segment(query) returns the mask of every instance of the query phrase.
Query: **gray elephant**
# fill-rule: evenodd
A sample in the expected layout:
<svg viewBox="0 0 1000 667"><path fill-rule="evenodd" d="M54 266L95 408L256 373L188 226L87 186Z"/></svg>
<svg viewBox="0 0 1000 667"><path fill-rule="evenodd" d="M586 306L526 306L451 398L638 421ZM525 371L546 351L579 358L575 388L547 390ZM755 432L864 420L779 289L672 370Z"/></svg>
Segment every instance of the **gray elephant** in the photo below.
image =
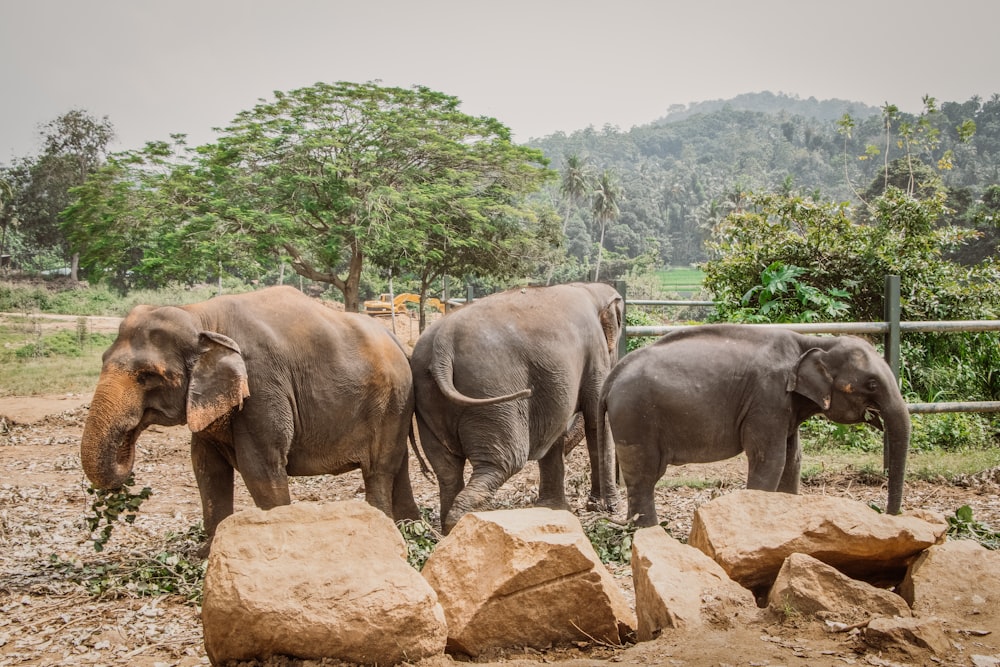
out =
<svg viewBox="0 0 1000 667"><path fill-rule="evenodd" d="M859 338L806 336L776 327L736 325L706 325L673 332L625 357L610 374L602 392L601 411L606 414L612 432L617 459L627 490L629 514L641 527L657 524L653 488L669 464L702 463L722 460L746 452L749 464L747 488L798 493L801 461L798 427L812 415L822 414L832 421L848 424L866 422L886 432L889 472L887 512L899 513L910 433L910 416L894 375L872 345ZM601 441L601 456L613 459L611 446Z"/></svg>
<svg viewBox="0 0 1000 667"><path fill-rule="evenodd" d="M407 469L407 439L411 429L413 408L412 377L404 349L387 329L368 316L338 312L289 287L277 287L246 294L217 297L204 302L178 307L136 306L122 322L117 338L107 351L82 435L81 458L85 473L95 488L118 489L132 472L136 441L143 430L153 424L169 426L187 423L192 432L191 451L209 545L219 522L233 512L234 469L239 471L256 505L264 509L290 503L288 476L334 474L361 468L368 502L395 519L418 518Z"/></svg>
<svg viewBox="0 0 1000 667"><path fill-rule="evenodd" d="M617 358L617 343L622 327L623 302L618 292L606 284L578 283L557 286L514 289L475 301L433 323L419 338L411 357L416 398L416 413L421 445L439 481L442 529L447 533L464 513L476 509L529 460L539 460L540 471L539 505L568 509L564 488L563 439L576 413L582 413L592 466L597 466L598 401L603 382ZM592 470L591 500L615 504L615 485L601 487L597 469ZM465 460L471 461L472 470L467 485L464 479Z"/></svg>

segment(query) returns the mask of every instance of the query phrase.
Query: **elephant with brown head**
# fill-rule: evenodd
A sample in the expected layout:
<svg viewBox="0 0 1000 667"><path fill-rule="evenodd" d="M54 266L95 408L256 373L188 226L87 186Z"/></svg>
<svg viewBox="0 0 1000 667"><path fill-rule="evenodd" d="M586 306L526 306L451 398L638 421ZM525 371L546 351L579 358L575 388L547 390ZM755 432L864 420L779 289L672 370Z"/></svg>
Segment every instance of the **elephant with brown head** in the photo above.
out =
<svg viewBox="0 0 1000 667"><path fill-rule="evenodd" d="M290 503L288 476L334 474L361 468L368 502L395 519L418 518L407 469L407 443L413 412L412 378L405 351L388 330L368 316L335 311L289 287L277 287L246 294L217 297L204 302L178 307L137 306L123 319L117 338L103 356L103 365L82 435L81 456L84 472L96 488L109 489L120 487L132 472L136 441L147 426L187 424L191 431L192 464L201 496L205 528L210 542L220 520L233 513L234 469L239 471L256 505L264 509Z"/></svg>
<svg viewBox="0 0 1000 667"><path fill-rule="evenodd" d="M577 283L557 286L514 289L477 300L433 323L419 338L411 357L416 397L416 414L421 443L439 482L442 530L449 531L463 514L480 506L530 459L540 461L539 505L568 509L564 488L564 439L575 415L582 414L592 467L597 465L597 410L601 387L617 358L617 342L622 330L623 300L613 287L598 283ZM616 503L615 485L601 487L596 469L592 473L591 502ZM467 484L464 478L465 460L471 461L472 471Z"/></svg>
<svg viewBox="0 0 1000 667"><path fill-rule="evenodd" d="M908 410L894 375L870 343L852 336L827 337L809 336L770 326L719 324L693 327L672 333L626 356L609 375L601 397L601 414L607 416L614 442L601 441L601 456L613 460L615 452L627 490L629 514L641 527L657 524L653 487L669 465L719 461L745 452L748 460L748 489L798 493L801 463L799 425L818 413L833 421L847 424L866 423L885 431L889 470L887 512L894 514L900 511L911 427Z"/></svg>

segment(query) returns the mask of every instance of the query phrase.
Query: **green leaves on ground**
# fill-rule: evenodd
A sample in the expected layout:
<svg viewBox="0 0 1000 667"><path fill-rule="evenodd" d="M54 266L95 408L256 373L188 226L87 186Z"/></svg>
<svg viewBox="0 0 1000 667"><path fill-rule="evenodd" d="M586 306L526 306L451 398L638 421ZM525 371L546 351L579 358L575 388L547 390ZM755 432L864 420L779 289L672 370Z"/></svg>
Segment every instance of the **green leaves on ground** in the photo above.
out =
<svg viewBox="0 0 1000 667"><path fill-rule="evenodd" d="M119 559L94 562L73 562L65 560L54 554L50 556L49 567L58 571L67 579L81 585L94 597L104 598L147 597L163 595L177 595L194 604L201 604L207 560L197 556L197 552L206 539L203 527L199 524L191 527L184 533L168 533L160 549L151 555L134 551Z"/></svg>
<svg viewBox="0 0 1000 667"><path fill-rule="evenodd" d="M437 544L442 537L426 520L405 520L397 522L397 526L402 534L407 546L407 559L409 564L417 570L421 570Z"/></svg>
<svg viewBox="0 0 1000 667"><path fill-rule="evenodd" d="M630 522L624 524L616 522L605 517L597 517L584 523L583 528L585 533L589 539L602 562L608 564L629 565L631 560L633 539L637 529L635 525Z"/></svg>
<svg viewBox="0 0 1000 667"><path fill-rule="evenodd" d="M100 528L100 534L94 538L94 549L98 552L103 551L105 545L110 539L111 533L122 517L127 524L134 523L139 508L143 501L152 495L151 487L145 487L138 493L132 493L131 487L134 483L134 475L130 475L123 485L119 489L109 490L97 489L88 486L87 493L95 497L91 507L92 514L86 518L88 529L92 532Z"/></svg>
<svg viewBox="0 0 1000 667"><path fill-rule="evenodd" d="M973 519L973 511L970 506L964 505L955 512L954 516L947 517L948 527L948 536L955 539L973 539L989 549L996 550L1000 549L1000 531L994 530L990 527Z"/></svg>

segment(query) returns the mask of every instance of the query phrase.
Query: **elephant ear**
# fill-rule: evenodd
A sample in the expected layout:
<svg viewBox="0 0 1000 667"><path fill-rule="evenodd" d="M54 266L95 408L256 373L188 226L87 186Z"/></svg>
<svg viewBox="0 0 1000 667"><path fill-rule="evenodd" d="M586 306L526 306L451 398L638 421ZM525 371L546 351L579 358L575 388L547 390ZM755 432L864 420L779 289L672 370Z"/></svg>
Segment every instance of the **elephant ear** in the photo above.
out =
<svg viewBox="0 0 1000 667"><path fill-rule="evenodd" d="M616 358L618 346L618 340L622 330L623 308L623 300L617 295L605 304L599 314L600 322L607 342L609 354Z"/></svg>
<svg viewBox="0 0 1000 667"><path fill-rule="evenodd" d="M826 352L818 348L813 348L806 351L799 358L794 376L790 378L788 390L793 391L810 399L825 411L830 407L832 394L833 378L829 372L825 362Z"/></svg>
<svg viewBox="0 0 1000 667"><path fill-rule="evenodd" d="M187 398L187 422L191 432L200 432L235 407L242 408L243 401L249 394L247 370L238 344L229 337L213 332L204 331L199 334L200 353L191 372Z"/></svg>

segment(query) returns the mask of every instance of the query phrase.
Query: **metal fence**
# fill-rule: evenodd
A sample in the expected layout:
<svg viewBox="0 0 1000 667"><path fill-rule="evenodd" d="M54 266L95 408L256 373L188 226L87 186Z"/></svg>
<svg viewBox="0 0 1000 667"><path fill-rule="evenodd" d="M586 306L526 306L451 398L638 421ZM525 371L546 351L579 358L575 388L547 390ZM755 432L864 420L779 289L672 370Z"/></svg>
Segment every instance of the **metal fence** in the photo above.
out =
<svg viewBox="0 0 1000 667"><path fill-rule="evenodd" d="M1000 320L946 321L900 321L900 282L898 276L886 276L885 285L884 311L885 321L879 322L807 323L771 324L747 324L742 326L779 327L805 334L848 334L879 335L883 337L885 358L898 380L900 369L900 336L905 333L942 333L1000 331ZM993 401L910 403L908 407L910 413L983 412L1000 412L1000 402ZM628 338L660 336L675 330L686 328L693 325L665 325L661 326L626 326L624 335L619 343L619 357L626 355ZM714 306L714 302L709 301L655 300L628 300L624 281L615 285L625 299L626 309L629 305L638 306Z"/></svg>

